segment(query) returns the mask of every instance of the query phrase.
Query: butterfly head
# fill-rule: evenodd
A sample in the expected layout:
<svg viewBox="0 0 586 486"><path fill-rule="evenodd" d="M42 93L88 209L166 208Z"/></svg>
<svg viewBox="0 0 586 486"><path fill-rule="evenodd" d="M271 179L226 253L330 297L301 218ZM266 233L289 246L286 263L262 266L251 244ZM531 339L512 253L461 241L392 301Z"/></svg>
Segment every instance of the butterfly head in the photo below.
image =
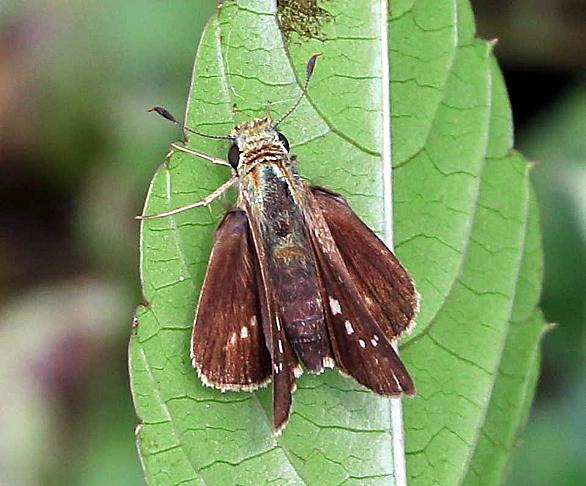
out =
<svg viewBox="0 0 586 486"><path fill-rule="evenodd" d="M230 134L233 143L228 153L228 160L232 166L236 169L244 162L249 161L253 158L257 159L259 156L272 154L278 156L286 157L289 150L289 143L285 136L279 132L270 116L262 118L254 119L237 125Z"/></svg>

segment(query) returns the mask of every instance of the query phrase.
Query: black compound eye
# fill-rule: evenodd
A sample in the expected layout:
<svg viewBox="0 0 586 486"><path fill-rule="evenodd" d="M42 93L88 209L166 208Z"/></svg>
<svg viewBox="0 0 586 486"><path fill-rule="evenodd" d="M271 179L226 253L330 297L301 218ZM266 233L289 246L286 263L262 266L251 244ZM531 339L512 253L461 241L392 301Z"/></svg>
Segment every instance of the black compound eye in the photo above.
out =
<svg viewBox="0 0 586 486"><path fill-rule="evenodd" d="M287 151L289 151L290 147L289 142L285 136L280 132L278 132L278 135L279 139L284 146Z"/></svg>
<svg viewBox="0 0 586 486"><path fill-rule="evenodd" d="M228 160L231 166L236 170L239 164L240 155L240 151L237 145L233 144L229 150L228 155Z"/></svg>

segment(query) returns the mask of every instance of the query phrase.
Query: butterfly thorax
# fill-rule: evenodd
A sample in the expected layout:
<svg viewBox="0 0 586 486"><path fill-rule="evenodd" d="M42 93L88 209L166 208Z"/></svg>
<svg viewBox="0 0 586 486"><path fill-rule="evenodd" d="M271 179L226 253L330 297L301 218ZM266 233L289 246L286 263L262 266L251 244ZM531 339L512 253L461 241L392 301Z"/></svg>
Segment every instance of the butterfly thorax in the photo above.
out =
<svg viewBox="0 0 586 486"><path fill-rule="evenodd" d="M277 163L282 166L289 166L290 158L286 147L271 119L267 117L245 122L237 126L230 135L234 141L240 152L240 159L238 167L238 172L240 177L244 177L252 170L264 163L272 164Z"/></svg>

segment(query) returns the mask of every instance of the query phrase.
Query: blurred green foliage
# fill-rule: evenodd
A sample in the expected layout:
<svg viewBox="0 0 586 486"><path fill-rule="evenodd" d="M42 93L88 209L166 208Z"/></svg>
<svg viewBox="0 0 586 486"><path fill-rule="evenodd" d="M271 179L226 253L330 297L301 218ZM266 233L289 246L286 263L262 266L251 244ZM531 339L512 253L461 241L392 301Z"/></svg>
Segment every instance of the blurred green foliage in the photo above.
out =
<svg viewBox="0 0 586 486"><path fill-rule="evenodd" d="M19 382L40 390L31 396L12 393L13 406L0 407L0 423L27 424L20 429L18 449L4 427L0 442L2 477L14 486L47 485L136 485L144 483L134 443L133 430L136 420L128 386L126 350L134 305L140 298L138 280L138 227L132 217L140 212L148 181L163 158L169 142L180 136L178 131L146 111L154 103L163 103L179 114L184 110L195 52L202 28L215 7L215 0L167 2L112 1L56 2L37 0L33 2L0 1L0 128L0 161L4 186L9 193L27 192L25 206L19 202L2 209L1 220L18 221L0 242L0 284L3 294L0 303L28 316L29 325L16 327L6 311L0 314L0 330L8 343L30 340L34 333L42 337L31 345L13 346L14 373L2 375L4 390L20 390ZM84 357L74 378L67 376L68 371L58 366L51 377L31 373L32 356L52 361L56 352L73 367L79 351ZM56 260L60 271L43 279L29 270L27 260ZM65 233L57 241L69 240L64 255L51 253L52 231ZM75 305L74 318L57 326L61 301ZM24 291L40 285L54 317L44 317L37 293ZM91 340L70 350L64 343L85 328ZM30 221L54 217L65 221L49 220L32 229L22 214L29 211L36 214ZM36 238L43 255L29 256L26 238ZM105 286L106 299L92 287L97 284ZM79 274L92 285L86 287L78 281ZM73 293L81 290L83 298L76 300ZM53 207L46 211L38 207L47 203ZM89 318L100 314L106 321ZM62 382L76 383L63 389ZM8 273L12 266L22 267ZM32 447L37 440L42 447Z"/></svg>
<svg viewBox="0 0 586 486"><path fill-rule="evenodd" d="M541 209L544 247L545 275L542 305L546 317L556 325L543 341L543 361L538 398L522 445L515 456L509 484L531 484L535 486L557 484L569 486L586 484L586 422L583 417L586 406L586 272L586 150L586 82L579 81L553 105L546 108L519 137L518 145L527 156L537 161L533 176Z"/></svg>

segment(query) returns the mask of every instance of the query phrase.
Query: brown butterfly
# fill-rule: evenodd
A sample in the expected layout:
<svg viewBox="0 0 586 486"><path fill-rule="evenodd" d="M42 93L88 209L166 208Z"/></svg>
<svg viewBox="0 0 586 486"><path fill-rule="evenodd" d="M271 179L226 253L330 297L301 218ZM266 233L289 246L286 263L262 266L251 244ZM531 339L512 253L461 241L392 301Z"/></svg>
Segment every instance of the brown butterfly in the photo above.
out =
<svg viewBox="0 0 586 486"><path fill-rule="evenodd" d="M303 94L289 111L276 123L269 116L240 124L226 137L211 136L183 127L188 131L207 137L231 140L232 144L225 161L173 144L174 149L232 168L232 177L203 200L167 212L137 217L142 220L167 216L193 208L208 205L231 187L238 184L238 199L235 207L226 214L218 227L196 314L191 343L192 362L204 384L223 390L254 390L272 380L274 429L277 434L285 427L290 413L295 382L303 369L318 374L336 365L359 383L381 395L415 394L413 381L393 346L398 337L410 330L419 307L419 296L408 273L395 256L352 210L342 196L322 188L309 186L299 175L296 159L289 152L289 143L277 127L300 104ZM305 92L318 58L316 54L308 62ZM152 109L173 123L181 125L166 109L157 106Z"/></svg>

